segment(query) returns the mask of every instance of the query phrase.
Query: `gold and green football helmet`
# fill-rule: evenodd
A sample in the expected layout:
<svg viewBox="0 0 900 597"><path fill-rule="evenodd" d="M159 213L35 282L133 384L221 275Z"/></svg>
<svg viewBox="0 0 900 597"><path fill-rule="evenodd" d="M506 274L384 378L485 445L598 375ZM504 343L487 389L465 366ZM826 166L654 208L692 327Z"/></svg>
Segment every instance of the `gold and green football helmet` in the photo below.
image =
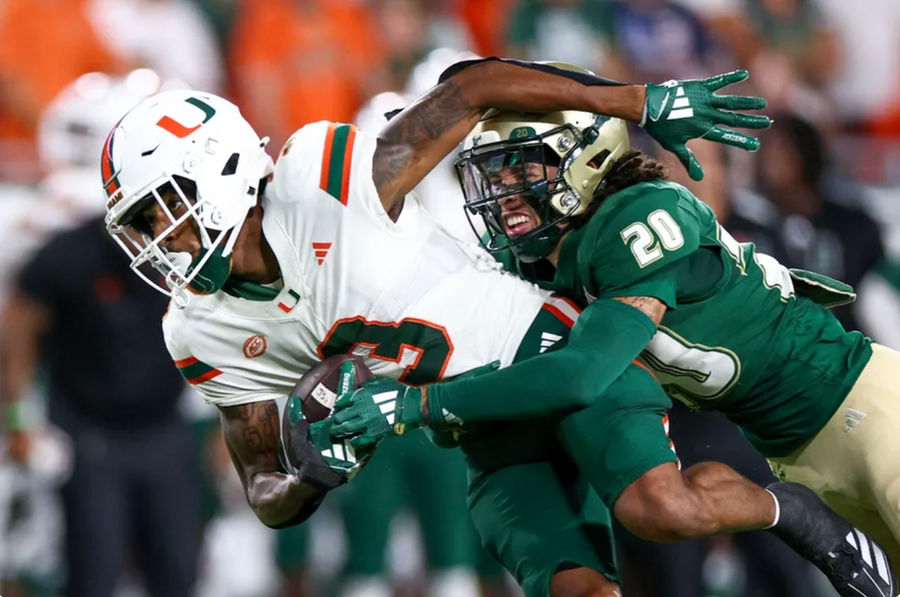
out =
<svg viewBox="0 0 900 597"><path fill-rule="evenodd" d="M468 136L456 164L457 171L466 202L466 214L475 230L474 218L482 218L488 231L481 239L486 249L494 251L510 248L521 261L533 262L551 253L569 224L570 219L585 212L592 200L595 191L616 161L630 149L626 123L622 120L580 111L561 111L543 114L504 112L489 113ZM534 209L539 220L534 227L518 235L505 219L502 204L518 196Z"/></svg>

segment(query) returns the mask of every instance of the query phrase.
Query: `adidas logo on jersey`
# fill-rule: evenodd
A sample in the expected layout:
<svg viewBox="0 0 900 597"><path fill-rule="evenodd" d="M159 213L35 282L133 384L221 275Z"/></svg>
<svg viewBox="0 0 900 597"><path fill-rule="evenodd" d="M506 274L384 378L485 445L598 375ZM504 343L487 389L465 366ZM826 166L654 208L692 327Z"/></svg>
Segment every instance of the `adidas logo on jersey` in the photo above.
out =
<svg viewBox="0 0 900 597"><path fill-rule="evenodd" d="M541 336L541 346L538 353L543 353L559 341L563 336L547 332L543 332Z"/></svg>
<svg viewBox="0 0 900 597"><path fill-rule="evenodd" d="M312 242L312 245L317 263L320 267L323 263L332 245L332 242Z"/></svg>
<svg viewBox="0 0 900 597"><path fill-rule="evenodd" d="M867 414L852 408L848 408L845 421L844 431L848 433L867 417Z"/></svg>
<svg viewBox="0 0 900 597"><path fill-rule="evenodd" d="M675 91L675 98L672 105L672 109L667 116L667 120L673 120L693 117L694 113L688 98L685 94L683 86L678 86Z"/></svg>

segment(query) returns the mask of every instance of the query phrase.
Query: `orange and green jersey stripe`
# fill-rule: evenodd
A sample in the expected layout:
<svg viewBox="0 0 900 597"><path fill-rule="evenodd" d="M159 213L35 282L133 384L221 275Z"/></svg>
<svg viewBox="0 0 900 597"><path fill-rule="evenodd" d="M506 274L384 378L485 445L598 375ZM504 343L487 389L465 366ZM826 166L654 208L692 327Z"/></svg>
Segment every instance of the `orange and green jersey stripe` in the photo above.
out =
<svg viewBox="0 0 900 597"><path fill-rule="evenodd" d="M320 180L320 188L340 201L343 205L347 205L349 190L349 185L353 146L357 130L355 126L347 124L330 123L326 134Z"/></svg>
<svg viewBox="0 0 900 597"><path fill-rule="evenodd" d="M114 135L118 127L117 125L108 135L102 152L101 161L101 168L102 180L108 196L112 196L120 187L117 175L118 173L114 167L112 159Z"/></svg>
<svg viewBox="0 0 900 597"><path fill-rule="evenodd" d="M204 363L193 356L187 358L175 361L175 365L186 380L193 385L199 384L214 378L221 374L221 371Z"/></svg>

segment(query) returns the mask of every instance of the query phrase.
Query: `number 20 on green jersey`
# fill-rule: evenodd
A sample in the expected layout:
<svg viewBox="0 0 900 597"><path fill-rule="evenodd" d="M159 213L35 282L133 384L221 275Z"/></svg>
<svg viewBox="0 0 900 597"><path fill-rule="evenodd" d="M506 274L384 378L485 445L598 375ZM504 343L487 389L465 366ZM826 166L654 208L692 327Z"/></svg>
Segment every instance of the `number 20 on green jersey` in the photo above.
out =
<svg viewBox="0 0 900 597"><path fill-rule="evenodd" d="M675 251L684 245L684 237L681 229L670 214L661 208L649 214L645 222L639 221L630 224L620 231L620 235L624 243L628 245L638 264L642 268L663 258L663 250Z"/></svg>

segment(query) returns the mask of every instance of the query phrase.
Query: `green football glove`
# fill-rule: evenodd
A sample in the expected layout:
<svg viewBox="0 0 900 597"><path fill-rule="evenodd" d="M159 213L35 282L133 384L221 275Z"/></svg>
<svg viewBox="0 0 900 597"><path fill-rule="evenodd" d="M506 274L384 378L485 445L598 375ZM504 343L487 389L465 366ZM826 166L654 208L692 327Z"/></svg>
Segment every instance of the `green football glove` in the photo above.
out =
<svg viewBox="0 0 900 597"><path fill-rule="evenodd" d="M286 443L288 458L296 473L302 480L321 486L326 489L331 489L352 479L366 463L375 447L357 451L345 441L332 441L330 431L333 424L330 418L317 423L311 424L304 418L299 397L292 397L287 401L285 413L286 432L288 436Z"/></svg>
<svg viewBox="0 0 900 597"><path fill-rule="evenodd" d="M422 397L422 389L409 386L389 378L378 377L364 383L353 392L339 397L330 420L335 424L331 429L331 438L336 441L350 439L351 446L355 449L361 450L370 448L386 437L401 435L424 424L421 411Z"/></svg>
<svg viewBox="0 0 900 597"><path fill-rule="evenodd" d="M703 179L703 170L691 150L684 143L696 137L735 146L750 151L756 151L760 146L757 138L725 128L718 125L754 129L768 128L772 122L768 116L742 114L730 110L754 110L766 108L766 102L764 98L748 96L716 95L714 92L724 87L747 79L750 74L745 70L739 70L700 80L673 80L660 84L646 84L647 93L643 116L640 124L662 147L675 154L684 166L692 179L699 180Z"/></svg>

